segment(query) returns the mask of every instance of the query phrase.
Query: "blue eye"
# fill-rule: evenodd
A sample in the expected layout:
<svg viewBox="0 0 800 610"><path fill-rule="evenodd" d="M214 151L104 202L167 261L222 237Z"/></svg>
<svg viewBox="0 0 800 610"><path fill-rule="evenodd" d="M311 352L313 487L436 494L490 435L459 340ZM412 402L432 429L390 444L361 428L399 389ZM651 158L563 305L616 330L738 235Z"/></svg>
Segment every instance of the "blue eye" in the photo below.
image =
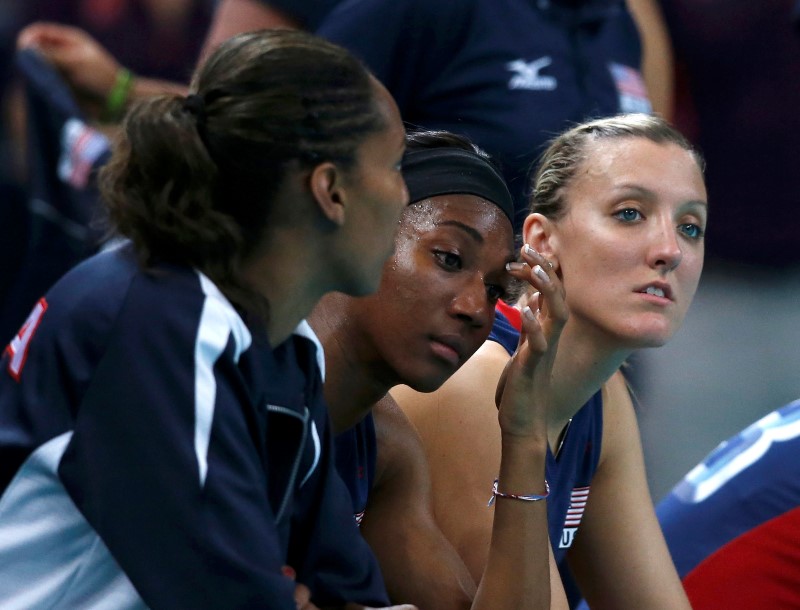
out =
<svg viewBox="0 0 800 610"><path fill-rule="evenodd" d="M625 222L632 222L637 221L642 219L642 214L638 210L631 208L626 208L615 213L613 216Z"/></svg>
<svg viewBox="0 0 800 610"><path fill-rule="evenodd" d="M679 231L684 234L688 238L696 240L701 239L704 235L704 230L697 225L690 223L686 223L678 226Z"/></svg>

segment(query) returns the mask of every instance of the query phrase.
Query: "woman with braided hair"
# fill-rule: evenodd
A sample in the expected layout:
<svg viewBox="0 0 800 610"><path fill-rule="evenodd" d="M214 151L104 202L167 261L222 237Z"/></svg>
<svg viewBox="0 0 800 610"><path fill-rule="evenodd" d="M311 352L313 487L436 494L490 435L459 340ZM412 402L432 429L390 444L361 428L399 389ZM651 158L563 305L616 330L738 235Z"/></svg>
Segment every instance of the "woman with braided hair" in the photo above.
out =
<svg viewBox="0 0 800 610"><path fill-rule="evenodd" d="M356 531L344 488L333 470L330 423L322 398L321 346L304 319L324 293L334 290L362 296L375 290L408 194L399 168L405 145L403 126L392 98L358 61L338 47L301 32L267 31L238 36L223 44L195 74L188 97L169 95L147 99L132 109L100 179L112 230L126 239L68 272L39 302L0 360L0 603L3 608L299 608L386 605L386 593L374 559Z"/></svg>

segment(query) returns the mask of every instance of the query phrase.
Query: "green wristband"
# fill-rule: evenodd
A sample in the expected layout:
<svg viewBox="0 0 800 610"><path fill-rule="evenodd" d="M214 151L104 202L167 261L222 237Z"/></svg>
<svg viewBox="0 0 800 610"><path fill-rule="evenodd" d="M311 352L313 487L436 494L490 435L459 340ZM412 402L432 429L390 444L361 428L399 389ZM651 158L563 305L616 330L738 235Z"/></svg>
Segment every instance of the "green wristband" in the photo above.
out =
<svg viewBox="0 0 800 610"><path fill-rule="evenodd" d="M133 74L126 68L120 68L117 72L114 86L106 98L106 106L104 116L105 122L118 122L123 116L129 94L133 84L134 78Z"/></svg>

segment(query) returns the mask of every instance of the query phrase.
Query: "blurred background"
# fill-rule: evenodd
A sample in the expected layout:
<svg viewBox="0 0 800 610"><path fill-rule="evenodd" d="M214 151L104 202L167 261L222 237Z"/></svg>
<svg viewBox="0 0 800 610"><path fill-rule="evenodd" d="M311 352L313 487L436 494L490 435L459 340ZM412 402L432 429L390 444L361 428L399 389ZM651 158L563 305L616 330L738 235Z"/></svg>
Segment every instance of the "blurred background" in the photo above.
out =
<svg viewBox="0 0 800 610"><path fill-rule="evenodd" d="M665 347L640 353L634 360L634 383L638 390L641 427L651 489L656 501L715 446L770 411L800 396L800 181L800 31L795 0L771 0L757 3L744 0L660 0L675 55L675 123L704 153L710 212L706 244L706 264L699 290L682 329Z"/></svg>

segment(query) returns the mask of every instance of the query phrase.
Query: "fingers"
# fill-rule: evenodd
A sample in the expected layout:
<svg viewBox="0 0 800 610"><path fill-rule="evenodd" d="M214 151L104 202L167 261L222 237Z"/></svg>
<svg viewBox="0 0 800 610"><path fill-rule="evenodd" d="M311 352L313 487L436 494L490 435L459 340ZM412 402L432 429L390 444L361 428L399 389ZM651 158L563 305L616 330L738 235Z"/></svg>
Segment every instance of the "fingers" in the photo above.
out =
<svg viewBox="0 0 800 610"><path fill-rule="evenodd" d="M297 610L317 610L317 607L310 601L311 595L309 588L302 584L296 584L294 597Z"/></svg>
<svg viewBox="0 0 800 610"><path fill-rule="evenodd" d="M42 48L62 46L74 42L76 38L80 37L81 30L73 27L51 22L36 22L22 29L17 37L17 49L32 47L37 47Z"/></svg>
<svg viewBox="0 0 800 610"><path fill-rule="evenodd" d="M527 344L530 350L536 354L542 353L547 349L548 341L540 321L542 314L539 303L541 297L541 293L537 292L528 299L528 303L522 308L522 326L520 340L520 345Z"/></svg>
<svg viewBox="0 0 800 610"><path fill-rule="evenodd" d="M111 54L86 32L78 28L51 23L39 22L31 25L22 30L17 39L18 48L35 48L58 69L64 79L78 96L79 102L104 103L115 84L121 66Z"/></svg>
<svg viewBox="0 0 800 610"><path fill-rule="evenodd" d="M568 311L565 300L563 286L554 266L542 255L527 244L521 249L520 262L510 263L507 267L509 273L518 279L528 283L538 294L536 303L528 305L539 323L540 328L529 324L526 332L543 332L547 340L554 338L560 333L568 317Z"/></svg>
<svg viewBox="0 0 800 610"><path fill-rule="evenodd" d="M301 583L295 583L294 599L297 610L320 610L311 601L311 596L310 589L305 585ZM296 572L290 565L285 565L280 569L283 575L293 581L296 579Z"/></svg>

